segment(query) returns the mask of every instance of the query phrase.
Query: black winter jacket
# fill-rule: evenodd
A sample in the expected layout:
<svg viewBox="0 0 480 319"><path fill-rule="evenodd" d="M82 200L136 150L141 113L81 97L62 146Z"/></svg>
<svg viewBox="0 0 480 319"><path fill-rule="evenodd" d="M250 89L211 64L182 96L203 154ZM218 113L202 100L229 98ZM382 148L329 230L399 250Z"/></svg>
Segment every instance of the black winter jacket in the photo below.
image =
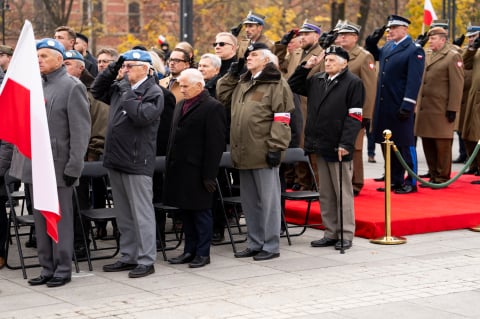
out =
<svg viewBox="0 0 480 319"><path fill-rule="evenodd" d="M342 158L345 161L351 160L354 150L355 139L361 127L361 112L365 97L365 91L361 79L349 72L347 67L327 86L328 73L320 72L306 79L310 70L299 65L288 81L293 92L308 97L307 108L307 118L306 122L304 148L307 153L319 153L326 161L338 161L338 148L342 147L350 153Z"/></svg>
<svg viewBox="0 0 480 319"><path fill-rule="evenodd" d="M150 77L133 91L126 78L120 81L115 80L116 76L108 68L97 76L91 89L92 95L96 98L110 105L104 157L104 166L108 168L113 169L129 174L153 176L155 165L157 131L164 106L164 96L154 77Z"/></svg>

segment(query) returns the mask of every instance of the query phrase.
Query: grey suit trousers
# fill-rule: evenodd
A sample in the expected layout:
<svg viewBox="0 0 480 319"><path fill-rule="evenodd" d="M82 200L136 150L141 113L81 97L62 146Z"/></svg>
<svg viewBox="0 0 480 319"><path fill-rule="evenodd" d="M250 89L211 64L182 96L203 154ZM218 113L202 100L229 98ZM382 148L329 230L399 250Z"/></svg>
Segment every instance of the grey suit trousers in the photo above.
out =
<svg viewBox="0 0 480 319"><path fill-rule="evenodd" d="M33 212L35 220L37 247L39 262L42 267L41 275L46 276L51 276L63 278L70 278L72 271L72 261L74 244L73 198L73 187L57 187L60 206L61 218L58 223L58 243L56 243L50 238L46 232L46 224L45 219L39 211L34 209ZM29 184L30 192L34 204L35 199L33 197L33 189L31 184Z"/></svg>
<svg viewBox="0 0 480 319"><path fill-rule="evenodd" d="M109 168L109 174L116 213L117 223L120 233L120 250L121 256L120 261L131 264L153 265L156 260L156 232L155 215L152 200L153 196L152 183L152 177L144 175L136 175L123 173Z"/></svg>
<svg viewBox="0 0 480 319"><path fill-rule="evenodd" d="M240 170L240 193L243 211L246 218L247 228L248 248L255 250L264 250L268 252L275 253L279 252L280 229L281 217L281 194L279 174L279 167L271 168L245 170Z"/></svg>

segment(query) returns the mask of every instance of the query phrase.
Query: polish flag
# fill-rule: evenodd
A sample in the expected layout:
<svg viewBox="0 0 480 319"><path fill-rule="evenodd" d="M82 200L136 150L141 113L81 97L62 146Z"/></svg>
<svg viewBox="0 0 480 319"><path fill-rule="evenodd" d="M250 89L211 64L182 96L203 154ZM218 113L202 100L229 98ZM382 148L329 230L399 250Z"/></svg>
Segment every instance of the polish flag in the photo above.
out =
<svg viewBox="0 0 480 319"><path fill-rule="evenodd" d="M60 213L57 189L45 104L34 36L32 25L29 21L25 21L7 73L0 88L0 139L7 141L17 146L18 150L32 162L32 172L34 208L40 211L46 220L47 234L58 244L58 237L57 224L61 217Z"/></svg>
<svg viewBox="0 0 480 319"><path fill-rule="evenodd" d="M437 17L433 8L433 6L431 2L431 0L425 0L424 5L424 19L423 24L427 26L430 26L433 20L437 20Z"/></svg>

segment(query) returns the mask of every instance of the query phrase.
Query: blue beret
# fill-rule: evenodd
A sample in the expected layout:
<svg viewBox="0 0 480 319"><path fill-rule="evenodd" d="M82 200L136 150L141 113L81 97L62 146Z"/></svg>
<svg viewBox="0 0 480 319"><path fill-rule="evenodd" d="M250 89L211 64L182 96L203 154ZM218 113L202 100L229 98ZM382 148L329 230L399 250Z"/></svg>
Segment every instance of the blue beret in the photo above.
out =
<svg viewBox="0 0 480 319"><path fill-rule="evenodd" d="M122 55L126 61L138 61L147 62L151 64L152 64L152 62L150 54L146 51L135 49L137 50L131 50L126 52Z"/></svg>
<svg viewBox="0 0 480 319"><path fill-rule="evenodd" d="M63 56L64 60L70 60L74 59L84 61L82 54L75 50L69 50L65 52Z"/></svg>
<svg viewBox="0 0 480 319"><path fill-rule="evenodd" d="M403 17L396 15L389 15L387 19L387 27L396 26L407 26L411 23L410 20L407 19Z"/></svg>
<svg viewBox="0 0 480 319"><path fill-rule="evenodd" d="M63 44L56 40L51 38L45 38L38 41L37 41L36 45L36 49L38 50L43 48L47 48L55 50L59 52L63 55L65 51Z"/></svg>

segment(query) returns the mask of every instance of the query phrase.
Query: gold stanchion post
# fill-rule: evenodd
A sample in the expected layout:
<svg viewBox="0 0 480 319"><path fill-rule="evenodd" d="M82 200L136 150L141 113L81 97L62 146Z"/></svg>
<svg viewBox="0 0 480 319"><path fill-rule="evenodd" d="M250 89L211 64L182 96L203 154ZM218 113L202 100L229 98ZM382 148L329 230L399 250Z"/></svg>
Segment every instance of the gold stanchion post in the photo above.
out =
<svg viewBox="0 0 480 319"><path fill-rule="evenodd" d="M387 245L393 245L402 244L406 243L406 239L402 237L397 237L391 236L391 171L390 167L391 155L391 148L393 143L390 139L393 133L389 130L384 130L383 133L385 140L383 143L385 146L385 236L375 239L370 240L371 243Z"/></svg>

